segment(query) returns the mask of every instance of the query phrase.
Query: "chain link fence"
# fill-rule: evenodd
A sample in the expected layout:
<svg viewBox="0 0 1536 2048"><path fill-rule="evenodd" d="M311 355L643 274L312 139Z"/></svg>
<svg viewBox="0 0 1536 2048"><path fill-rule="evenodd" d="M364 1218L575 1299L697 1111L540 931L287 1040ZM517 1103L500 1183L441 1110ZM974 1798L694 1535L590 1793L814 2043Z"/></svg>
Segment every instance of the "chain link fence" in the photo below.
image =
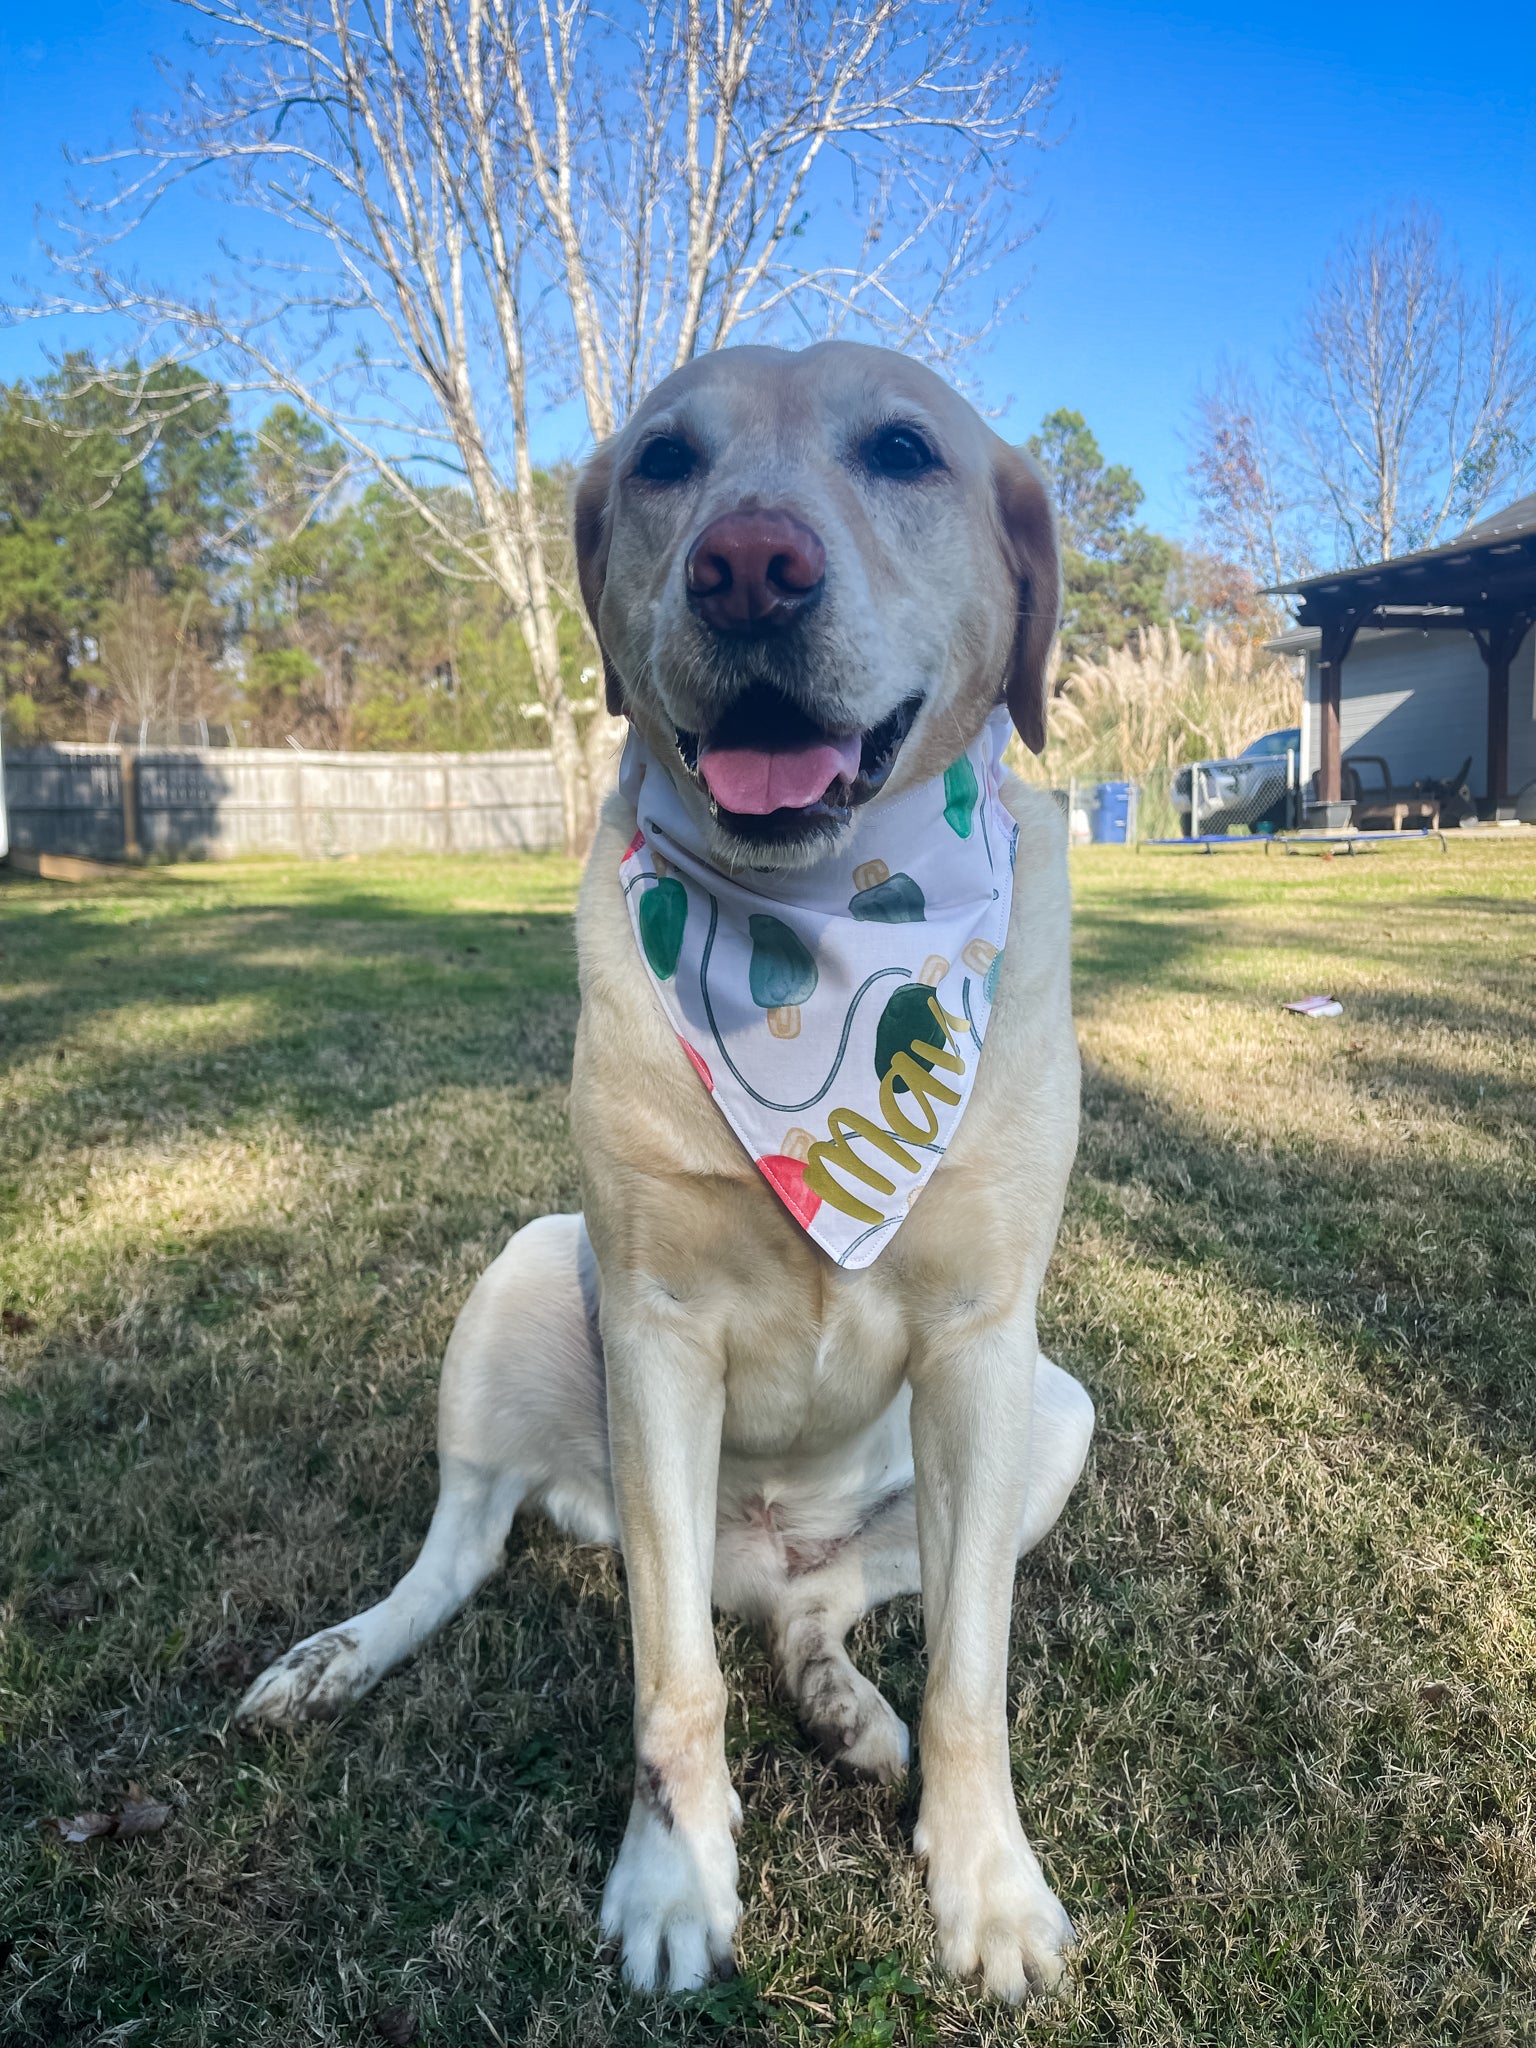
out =
<svg viewBox="0 0 1536 2048"><path fill-rule="evenodd" d="M1134 781L1123 778L1071 778L1067 784L1051 786L1049 792L1067 824L1070 843L1083 845L1092 841L1111 844L1131 844L1138 838L1142 791Z"/></svg>
<svg viewBox="0 0 1536 2048"><path fill-rule="evenodd" d="M1270 755L1206 760L1178 767L1153 786L1098 776L1072 780L1051 790L1075 844L1101 838L1112 841L1158 840L1172 828L1182 840L1267 835L1297 829L1303 822L1303 794L1299 750L1294 746ZM1108 797L1109 792L1128 792L1128 801ZM1114 803L1117 825L1107 823Z"/></svg>
<svg viewBox="0 0 1536 2048"><path fill-rule="evenodd" d="M1302 793L1298 750L1293 747L1272 755L1195 762L1174 772L1171 794L1182 838L1234 837L1242 833L1265 835L1296 828L1301 822Z"/></svg>

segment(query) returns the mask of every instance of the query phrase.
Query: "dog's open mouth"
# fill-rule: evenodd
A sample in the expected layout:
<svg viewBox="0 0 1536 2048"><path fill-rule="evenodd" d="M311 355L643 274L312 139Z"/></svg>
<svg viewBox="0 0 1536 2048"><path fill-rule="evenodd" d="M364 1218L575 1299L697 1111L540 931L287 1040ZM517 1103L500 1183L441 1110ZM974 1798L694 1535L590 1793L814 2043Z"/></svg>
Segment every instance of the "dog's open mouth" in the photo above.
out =
<svg viewBox="0 0 1536 2048"><path fill-rule="evenodd" d="M886 782L923 701L920 696L908 698L876 726L862 733L828 731L773 685L757 682L743 692L706 736L677 729L677 747L683 766L704 787L714 818L739 837L758 842L792 842L832 833L849 822L854 809L876 795Z"/></svg>

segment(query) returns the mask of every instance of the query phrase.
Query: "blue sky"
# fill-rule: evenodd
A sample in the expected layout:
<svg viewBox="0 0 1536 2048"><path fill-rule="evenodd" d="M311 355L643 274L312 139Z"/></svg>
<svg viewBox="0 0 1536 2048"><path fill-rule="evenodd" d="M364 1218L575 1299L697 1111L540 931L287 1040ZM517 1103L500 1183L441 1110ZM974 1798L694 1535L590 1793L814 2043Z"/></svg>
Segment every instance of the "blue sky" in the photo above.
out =
<svg viewBox="0 0 1536 2048"><path fill-rule="evenodd" d="M1062 69L1053 148L1037 160L1032 281L978 371L1005 429L1021 436L1055 405L1082 410L1111 458L1131 463L1148 493L1147 516L1170 533L1187 528L1184 437L1195 387L1226 358L1265 363L1332 240L1372 211L1414 200L1437 210L1473 268L1497 261L1536 288L1536 10L1529 0L1487 0L1474 7L1344 0L1169 8L1043 0L1033 38L1039 59ZM175 53L185 21L167 0L55 0L47 7L0 0L0 293L19 275L41 280L32 213L64 193L63 146L125 136L133 106L159 99L153 52ZM0 329L0 378L31 374L44 366L41 331ZM208 216L183 221L174 254L191 272Z"/></svg>

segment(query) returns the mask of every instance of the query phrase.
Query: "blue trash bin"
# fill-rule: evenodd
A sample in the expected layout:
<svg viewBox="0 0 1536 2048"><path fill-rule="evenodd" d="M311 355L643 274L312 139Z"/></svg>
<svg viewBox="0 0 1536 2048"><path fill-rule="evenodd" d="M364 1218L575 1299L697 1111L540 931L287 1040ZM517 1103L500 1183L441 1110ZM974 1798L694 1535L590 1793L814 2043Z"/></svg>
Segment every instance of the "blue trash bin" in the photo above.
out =
<svg viewBox="0 0 1536 2048"><path fill-rule="evenodd" d="M1097 784L1090 824L1091 838L1094 843L1125 844L1134 840L1137 791L1137 785L1127 780Z"/></svg>

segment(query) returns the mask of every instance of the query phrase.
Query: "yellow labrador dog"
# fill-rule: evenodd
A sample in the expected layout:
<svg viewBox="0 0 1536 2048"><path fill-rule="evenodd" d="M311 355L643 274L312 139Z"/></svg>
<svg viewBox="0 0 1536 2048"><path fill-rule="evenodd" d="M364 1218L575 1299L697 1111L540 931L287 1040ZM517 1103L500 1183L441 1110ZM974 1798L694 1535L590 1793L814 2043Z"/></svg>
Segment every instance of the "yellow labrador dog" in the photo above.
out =
<svg viewBox="0 0 1536 2048"><path fill-rule="evenodd" d="M732 1964L740 1803L727 1774L711 1605L761 1621L809 1736L851 1772L888 1781L907 1767L908 1731L843 1647L853 1621L893 1595L922 1590L928 1654L916 1851L925 1861L941 1961L1011 2001L1060 1979L1073 1932L1021 1827L1010 1778L1006 1669L1014 1561L1052 1526L1082 1468L1094 1420L1087 1394L1036 1350L1035 1309L1075 1149L1080 1076L1069 1008L1066 837L1050 798L1008 781L1002 797L1018 826L1011 910L986 1040L957 1133L887 1247L857 1271L835 1263L801 1228L710 1099L648 980L619 881L637 817L620 792L608 800L579 901L581 1009L571 1109L584 1175L585 1216L547 1216L518 1233L472 1292L447 1349L439 1407L440 1498L420 1559L381 1604L300 1644L256 1681L239 1710L250 1721L297 1723L355 1700L453 1614L496 1567L516 1510L536 1506L579 1539L622 1545L634 1635L636 1782L627 1830L605 1891L601 1920L634 1987L689 1990ZM1004 700L1025 742L1040 747L1059 576L1050 505L1032 468L935 375L898 355L849 343L793 351L735 348L693 361L661 384L584 470L576 511L582 588L604 655L610 702L626 714L720 874L808 872L878 808L944 771ZM701 774L712 750L736 768Z"/></svg>

